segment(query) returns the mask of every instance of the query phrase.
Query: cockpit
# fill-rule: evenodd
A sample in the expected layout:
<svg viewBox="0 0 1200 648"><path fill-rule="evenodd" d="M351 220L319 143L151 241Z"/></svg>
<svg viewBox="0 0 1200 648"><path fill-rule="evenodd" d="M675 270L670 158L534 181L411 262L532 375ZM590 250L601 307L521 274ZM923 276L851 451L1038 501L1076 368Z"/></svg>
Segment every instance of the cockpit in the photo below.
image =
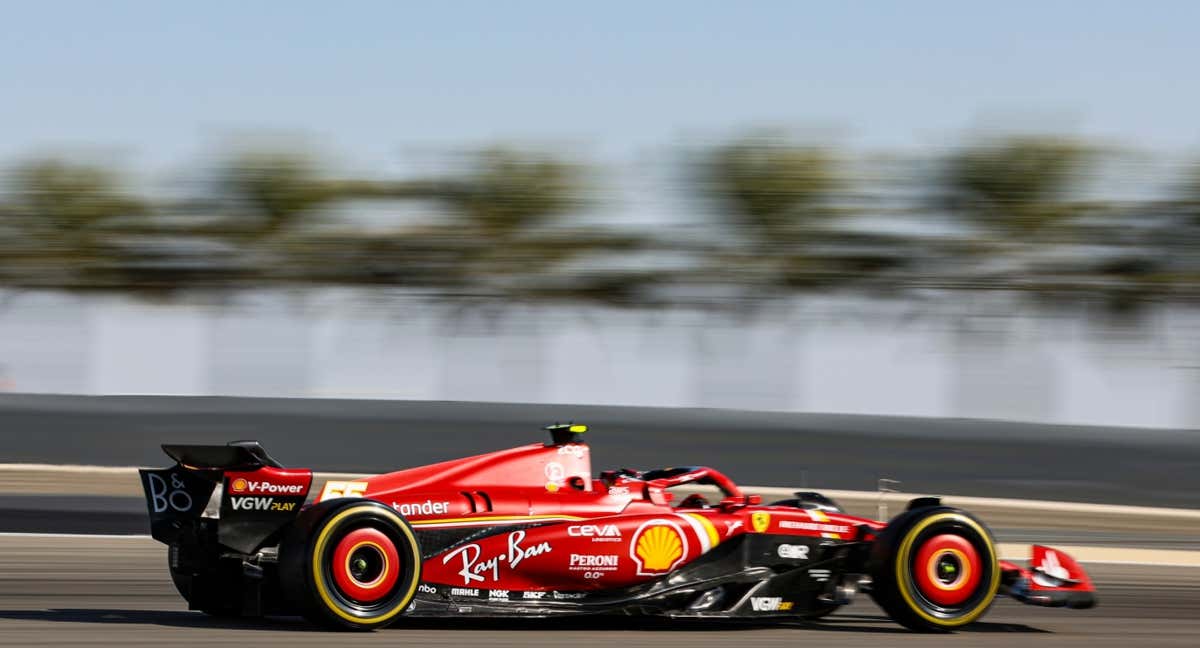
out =
<svg viewBox="0 0 1200 648"><path fill-rule="evenodd" d="M600 480L609 491L627 489L630 494L638 494L654 503L679 508L703 509L732 506L744 506L758 501L758 496L745 496L732 480L713 468L702 466L691 466L639 471L626 468L601 472Z"/></svg>
<svg viewBox="0 0 1200 648"><path fill-rule="evenodd" d="M758 503L758 496L746 496L730 478L713 468L702 466L687 466L642 471L628 468L603 471L593 485L576 474L562 479L550 480L568 492L573 491L632 497L659 505L682 509L732 508ZM547 447L557 447L556 454L564 458L577 455L586 456L583 434L588 430L585 425L572 423L556 424L544 428L552 435Z"/></svg>

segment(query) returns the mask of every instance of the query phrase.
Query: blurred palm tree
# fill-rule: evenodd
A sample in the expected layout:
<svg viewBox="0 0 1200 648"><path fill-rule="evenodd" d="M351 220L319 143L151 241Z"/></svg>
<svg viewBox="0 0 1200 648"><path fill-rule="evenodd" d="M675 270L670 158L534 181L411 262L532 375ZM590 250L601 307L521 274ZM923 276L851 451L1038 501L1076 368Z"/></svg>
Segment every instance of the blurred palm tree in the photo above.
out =
<svg viewBox="0 0 1200 648"><path fill-rule="evenodd" d="M339 187L322 176L315 161L308 155L296 151L272 150L243 151L225 161L219 171L216 189L217 197L232 214L232 218L225 218L218 222L219 231L227 236L261 239L302 224L302 220L339 197Z"/></svg>
<svg viewBox="0 0 1200 648"><path fill-rule="evenodd" d="M468 375L455 373L454 350L463 344L457 333L470 320L484 324L493 334L515 321L522 335L506 338L507 345L519 345L522 361L504 369L508 372L534 372L524 382L538 386L543 378L536 362L527 361L540 355L547 312L527 308L547 302L636 306L646 303L646 294L656 275L652 270L642 270L625 257L605 268L603 261L644 247L642 235L597 227L584 227L574 218L588 207L586 171L581 165L546 153L494 148L472 153L464 170L451 176L358 187L362 198L415 199L433 216L383 234L347 231L319 233L303 242L302 254L323 256L318 271L334 283L405 286L435 298L440 321L443 380L453 381ZM572 309L567 316L588 318L586 309ZM330 263L330 254L344 257Z"/></svg>
<svg viewBox="0 0 1200 648"><path fill-rule="evenodd" d="M1200 163L1189 168L1179 193L1182 210L1189 225L1200 229Z"/></svg>
<svg viewBox="0 0 1200 648"><path fill-rule="evenodd" d="M1095 150L1077 142L1060 138L1028 136L981 144L963 149L947 159L944 181L947 207L966 218L989 234L1019 242L1031 242L1053 234L1056 228L1080 213L1079 204L1069 199L1069 191L1082 170L1094 157Z"/></svg>
<svg viewBox="0 0 1200 648"><path fill-rule="evenodd" d="M447 235L455 240L452 282L472 293L521 298L558 298L623 302L636 299L637 285L648 280L649 274L630 268L625 271L602 271L587 263L605 255L617 255L640 248L644 242L640 235L593 227L585 227L571 220L588 207L586 169L578 164L541 153L495 148L476 152L465 174L457 179L455 187L440 197L452 218Z"/></svg>
<svg viewBox="0 0 1200 648"><path fill-rule="evenodd" d="M6 177L3 208L0 212L0 243L3 247L2 279L11 287L37 289L102 290L122 287L131 282L154 279L138 271L147 258L138 253L132 238L138 234L149 212L148 203L125 190L114 173L102 167L53 159L40 159L18 164Z"/></svg>
<svg viewBox="0 0 1200 648"><path fill-rule="evenodd" d="M1083 300L1098 298L1113 313L1132 315L1168 291L1195 292L1190 286L1200 267L1196 252L1200 245L1200 171L1193 172L1173 198L1158 197L1132 202L1086 201L1073 194L1077 181L1101 158L1102 149L1079 141L1050 137L1017 137L969 148L947 159L944 181L945 205L966 222L979 227L977 234L958 243L958 267L967 269L967 287L1023 288L1038 297L1070 295Z"/></svg>
<svg viewBox="0 0 1200 648"><path fill-rule="evenodd" d="M503 237L542 225L584 206L583 189L584 170L579 165L538 153L524 153L509 149L494 148L478 152L455 190L448 191L444 198L449 203L451 210L473 228L489 237Z"/></svg>
<svg viewBox="0 0 1200 648"><path fill-rule="evenodd" d="M1096 247L1104 247L1103 226L1086 219L1111 213L1112 205L1083 200L1075 191L1085 171L1096 162L1100 149L1075 140L1046 136L1018 136L975 143L945 158L938 186L940 207L967 229L964 235L950 238L939 251L942 263L938 271L944 286L959 288L1029 290L1034 295L1069 293L1083 296L1097 288L1104 271L1100 262L1112 260L1108 250L1099 255Z"/></svg>
<svg viewBox="0 0 1200 648"><path fill-rule="evenodd" d="M702 187L725 208L724 215L755 247L791 251L817 225L834 215L831 208L833 193L844 183L835 166L832 153L826 149L793 145L775 140L759 139L740 141L715 149L704 163Z"/></svg>
<svg viewBox="0 0 1200 648"><path fill-rule="evenodd" d="M329 264L346 261L346 256L328 248L332 244L348 245L350 241L317 241L313 230L330 208L353 193L344 184L328 177L313 156L298 149L244 149L228 155L219 163L209 192L187 207L199 216L187 228L189 233L225 246L236 260L233 265L240 269L235 285L239 287L269 287L319 282L322 275L340 276L344 271ZM320 254L304 255L297 253L314 246Z"/></svg>
<svg viewBox="0 0 1200 648"><path fill-rule="evenodd" d="M435 181L385 181L336 178L327 173L313 155L298 148L278 148L246 149L225 156L216 168L215 181L207 186L208 192L183 206L183 210L197 215L186 228L190 234L222 243L234 252L245 287L422 285L429 277L422 264L432 259L424 247L432 242L410 228L401 228L387 235L367 230L352 208L366 200L430 200L447 190Z"/></svg>
<svg viewBox="0 0 1200 648"><path fill-rule="evenodd" d="M132 293L145 297L161 297L186 289L226 292L233 289L263 285L297 273L283 265L284 236L301 226L306 218L337 198L341 188L320 176L312 159L292 152L246 152L227 160L212 191L182 204L162 202L157 205L126 190L117 174L102 166L52 159L36 160L16 166L8 175L0 222L4 262L0 263L0 279L14 286L78 291L99 290Z"/></svg>
<svg viewBox="0 0 1200 648"><path fill-rule="evenodd" d="M344 226L290 237L292 264L307 267L308 278L331 283L419 287L441 296L484 300L589 300L625 303L637 300L637 287L649 281L650 274L632 270L613 272L589 267L589 261L639 248L644 242L639 235L572 224L570 219L587 206L584 168L550 155L491 148L473 154L464 173L445 177L386 182L343 182L327 186L339 198L413 201L425 207L431 217L381 233Z"/></svg>
<svg viewBox="0 0 1200 648"><path fill-rule="evenodd" d="M841 168L837 156L828 148L798 144L776 137L757 137L738 140L709 150L697 164L696 185L731 234L703 253L711 259L706 280L731 281L751 297L833 287L880 276L882 272L904 265L907 243L904 236L865 232L848 226L851 218L860 212L850 199L850 180Z"/></svg>
<svg viewBox="0 0 1200 648"><path fill-rule="evenodd" d="M659 303L663 286L690 283L718 301L731 294L755 299L854 284L871 286L922 285L1088 290L1107 285L1139 290L1156 280L1167 257L1185 261L1197 246L1179 244L1183 230L1140 248L1128 242L1135 213L1077 199L1073 183L1095 158L1098 149L1076 141L1049 137L1017 137L974 144L945 159L937 188L942 206L970 228L967 234L932 244L917 237L852 226L857 217L878 207L864 204L834 150L773 137L747 137L707 150L691 168L696 189L723 223L719 236L688 240L655 240L647 233L580 225L574 218L590 207L589 168L546 152L493 148L472 153L462 173L393 182L331 178L315 158L295 149L248 150L226 157L209 192L185 205L152 202L125 189L119 176L102 166L49 159L26 161L7 174L0 209L0 282L12 286L169 292L177 289L319 284L417 287L441 295L487 300L544 299L593 301L623 305ZM353 211L360 201L402 201L431 217L382 232L356 226ZM1170 207L1187 223L1200 223L1200 172ZM933 259L942 265L914 279L898 272ZM691 267L668 270L661 257L687 255ZM1071 252L1087 244L1107 248L1104 254ZM1168 256L1153 251L1174 243Z"/></svg>
<svg viewBox="0 0 1200 648"><path fill-rule="evenodd" d="M1170 267L1171 282L1180 293L1193 299L1200 296L1200 163L1191 166L1186 172L1174 199L1174 218L1166 230L1159 232L1152 249L1156 252L1164 251Z"/></svg>
<svg viewBox="0 0 1200 648"><path fill-rule="evenodd" d="M758 318L770 307L784 324L783 335L773 336L770 360L758 368L759 383L753 388L768 408L794 407L800 350L790 330L800 325L797 294L855 285L866 286L906 263L906 237L856 229L853 224L862 206L852 194L852 182L836 153L829 148L798 143L774 135L739 139L704 151L692 167L694 188L721 225L697 246L698 268L689 279L703 291L699 301L709 321L693 330L697 369L694 386L702 402L712 402L728 389L717 353L734 353L723 362L736 363L750 356L750 337L737 334L714 344L713 336L746 329L746 318Z"/></svg>

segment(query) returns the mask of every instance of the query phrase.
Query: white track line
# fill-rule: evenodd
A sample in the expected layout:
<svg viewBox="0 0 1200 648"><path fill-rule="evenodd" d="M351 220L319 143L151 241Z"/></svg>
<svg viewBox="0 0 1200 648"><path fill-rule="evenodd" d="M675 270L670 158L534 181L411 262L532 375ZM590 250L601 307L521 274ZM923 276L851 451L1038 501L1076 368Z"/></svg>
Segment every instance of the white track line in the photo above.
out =
<svg viewBox="0 0 1200 648"><path fill-rule="evenodd" d="M1054 545L1055 549L1069 555L1080 562L1091 563L1118 564L1163 565L1186 567L1200 567L1200 552L1187 550L1134 548L1088 545L1066 545ZM1002 559L1015 560L1027 560L1030 555L1030 545L1017 543L999 543L998 551Z"/></svg>
<svg viewBox="0 0 1200 648"><path fill-rule="evenodd" d="M0 472L50 472L84 474L136 474L138 467L123 467L88 465L66 465L31 463L0 463Z"/></svg>
<svg viewBox="0 0 1200 648"><path fill-rule="evenodd" d="M91 534L59 533L27 532L0 532L0 538L78 538L101 539L133 539L146 540L151 539L151 535L139 534Z"/></svg>

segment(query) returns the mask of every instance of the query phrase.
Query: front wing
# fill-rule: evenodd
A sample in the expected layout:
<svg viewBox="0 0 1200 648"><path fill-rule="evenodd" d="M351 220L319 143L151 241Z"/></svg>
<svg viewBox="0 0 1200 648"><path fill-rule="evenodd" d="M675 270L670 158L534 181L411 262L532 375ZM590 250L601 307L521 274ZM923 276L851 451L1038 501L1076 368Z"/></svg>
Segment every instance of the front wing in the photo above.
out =
<svg viewBox="0 0 1200 648"><path fill-rule="evenodd" d="M1064 552L1042 545L1034 545L1031 550L1030 567L1025 567L1006 561L1001 561L1003 591L1022 603L1048 607L1064 607L1082 609L1094 607L1097 603L1094 586L1089 576L1073 558Z"/></svg>

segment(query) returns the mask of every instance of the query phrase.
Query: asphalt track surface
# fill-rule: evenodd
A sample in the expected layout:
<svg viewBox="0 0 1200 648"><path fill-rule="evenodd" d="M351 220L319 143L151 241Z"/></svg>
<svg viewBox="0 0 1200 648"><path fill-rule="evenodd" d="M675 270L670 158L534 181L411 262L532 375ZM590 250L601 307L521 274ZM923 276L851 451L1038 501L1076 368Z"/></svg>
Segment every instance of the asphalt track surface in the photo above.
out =
<svg viewBox="0 0 1200 648"><path fill-rule="evenodd" d="M376 473L528 443L545 437L538 427L554 421L588 422L594 469L623 466L646 468L680 465L713 465L743 483L770 486L808 485L834 489L874 490L879 477L901 480L903 491L912 492L1195 508L1200 490L1200 431L1038 425L987 421L684 409L402 401L156 397L93 397L0 395L0 462L112 465L167 465L157 446L164 442L221 443L234 439L257 438L283 464L329 471Z"/></svg>
<svg viewBox="0 0 1200 648"><path fill-rule="evenodd" d="M874 648L881 646L1195 646L1200 633L1200 569L1119 565L1089 565L1100 592L1100 607L1083 611L1035 608L1000 599L982 622L952 635L914 634L888 621L866 598L823 622L782 626L686 622L624 618L510 621L424 621L367 634L334 634L317 630L300 619L222 620L187 611L170 584L165 567L165 548L147 539L71 538L0 536L0 645L45 646L127 645L132 646L370 646L642 646L838 646Z"/></svg>

